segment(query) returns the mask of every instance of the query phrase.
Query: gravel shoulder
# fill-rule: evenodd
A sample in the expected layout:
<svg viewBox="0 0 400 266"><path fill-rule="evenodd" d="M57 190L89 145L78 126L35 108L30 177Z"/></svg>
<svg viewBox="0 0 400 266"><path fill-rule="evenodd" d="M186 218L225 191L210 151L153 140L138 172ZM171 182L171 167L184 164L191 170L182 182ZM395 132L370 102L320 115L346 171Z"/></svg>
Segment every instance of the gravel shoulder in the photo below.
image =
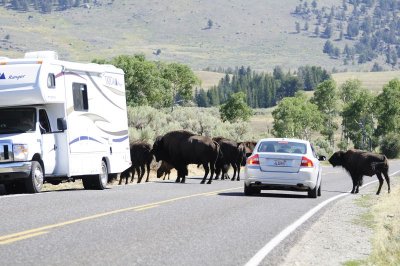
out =
<svg viewBox="0 0 400 266"><path fill-rule="evenodd" d="M304 234L289 251L285 259L280 265L284 266L301 265L320 265L331 266L342 265L348 261L361 260L366 259L371 252L371 245L370 241L373 235L373 229L364 218L368 211L368 207L358 203L362 197L375 196L378 183L374 183L361 189L359 194L351 194L332 204ZM397 186L399 182L398 178L392 178L392 187ZM385 193L387 188L385 183L381 193Z"/></svg>

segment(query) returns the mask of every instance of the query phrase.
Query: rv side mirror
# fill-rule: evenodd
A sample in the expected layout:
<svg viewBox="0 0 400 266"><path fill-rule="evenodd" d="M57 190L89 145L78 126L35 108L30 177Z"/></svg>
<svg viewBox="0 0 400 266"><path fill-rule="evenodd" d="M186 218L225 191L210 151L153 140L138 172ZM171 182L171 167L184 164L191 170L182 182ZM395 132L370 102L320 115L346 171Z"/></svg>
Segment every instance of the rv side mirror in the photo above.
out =
<svg viewBox="0 0 400 266"><path fill-rule="evenodd" d="M58 118L57 121L57 126L58 130L63 131L67 129L67 125L66 120L62 118Z"/></svg>

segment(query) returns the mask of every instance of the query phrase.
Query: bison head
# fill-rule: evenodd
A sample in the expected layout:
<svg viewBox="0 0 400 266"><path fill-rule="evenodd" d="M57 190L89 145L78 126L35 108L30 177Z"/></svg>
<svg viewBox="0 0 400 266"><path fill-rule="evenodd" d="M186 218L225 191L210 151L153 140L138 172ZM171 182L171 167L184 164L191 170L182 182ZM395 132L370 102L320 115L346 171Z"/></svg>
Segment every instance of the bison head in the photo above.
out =
<svg viewBox="0 0 400 266"><path fill-rule="evenodd" d="M157 162L161 161L159 160L164 160L166 156L165 157L165 153L163 145L163 139L160 135L159 137L157 137L153 145L151 152L155 157Z"/></svg>
<svg viewBox="0 0 400 266"><path fill-rule="evenodd" d="M163 170L161 165L160 168L157 169L157 178L161 178L165 172L164 169Z"/></svg>
<svg viewBox="0 0 400 266"><path fill-rule="evenodd" d="M344 152L342 151L338 151L334 153L329 159L330 160L328 160L331 165L335 167L336 166L344 165L343 164L344 156Z"/></svg>

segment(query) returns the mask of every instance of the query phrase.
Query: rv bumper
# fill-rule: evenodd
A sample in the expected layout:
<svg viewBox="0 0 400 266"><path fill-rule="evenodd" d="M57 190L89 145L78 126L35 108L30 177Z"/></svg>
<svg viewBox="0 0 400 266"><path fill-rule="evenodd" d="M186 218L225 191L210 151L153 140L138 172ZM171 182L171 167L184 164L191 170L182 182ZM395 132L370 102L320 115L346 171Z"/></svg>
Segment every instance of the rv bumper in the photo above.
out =
<svg viewBox="0 0 400 266"><path fill-rule="evenodd" d="M14 162L12 163L1 163L0 166L0 181L12 180L17 179L27 178L30 175L32 162Z"/></svg>

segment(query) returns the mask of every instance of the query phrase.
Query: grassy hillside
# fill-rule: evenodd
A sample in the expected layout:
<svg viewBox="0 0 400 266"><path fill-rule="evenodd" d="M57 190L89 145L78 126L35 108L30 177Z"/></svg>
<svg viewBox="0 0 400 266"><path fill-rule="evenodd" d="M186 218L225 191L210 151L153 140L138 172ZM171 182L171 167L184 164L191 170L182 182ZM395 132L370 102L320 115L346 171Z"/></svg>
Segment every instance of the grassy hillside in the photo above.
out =
<svg viewBox="0 0 400 266"><path fill-rule="evenodd" d="M352 79L357 79L361 81L363 87L375 92L380 92L384 85L388 84L389 81L396 78L400 79L400 71L388 71L386 72L356 72L336 73L332 75L333 78L336 82L339 87L342 84L347 80Z"/></svg>
<svg viewBox="0 0 400 266"><path fill-rule="evenodd" d="M207 67L228 67L244 65L261 70L270 70L278 64L286 69L295 69L303 64L320 65L328 69L343 68L341 61L331 59L322 53L322 47L325 40L295 33L295 19L290 13L299 2L299 0L266 1L262 0L250 0L246 1L236 0L215 1L209 0L185 1L181 0L159 1L120 0L111 2L101 1L103 5L90 8L74 8L61 12L55 11L50 14L41 14L37 12L17 12L0 7L0 42L1 56L22 56L24 52L35 50L57 50L62 58L68 60L88 61L94 58L109 58L121 54L144 53L150 60L176 61L188 64L195 69L201 69ZM341 5L342 0L320 0L319 6ZM211 19L214 25L207 29L207 23ZM162 53L158 55L153 54L158 48ZM350 69L359 66L345 66Z"/></svg>

